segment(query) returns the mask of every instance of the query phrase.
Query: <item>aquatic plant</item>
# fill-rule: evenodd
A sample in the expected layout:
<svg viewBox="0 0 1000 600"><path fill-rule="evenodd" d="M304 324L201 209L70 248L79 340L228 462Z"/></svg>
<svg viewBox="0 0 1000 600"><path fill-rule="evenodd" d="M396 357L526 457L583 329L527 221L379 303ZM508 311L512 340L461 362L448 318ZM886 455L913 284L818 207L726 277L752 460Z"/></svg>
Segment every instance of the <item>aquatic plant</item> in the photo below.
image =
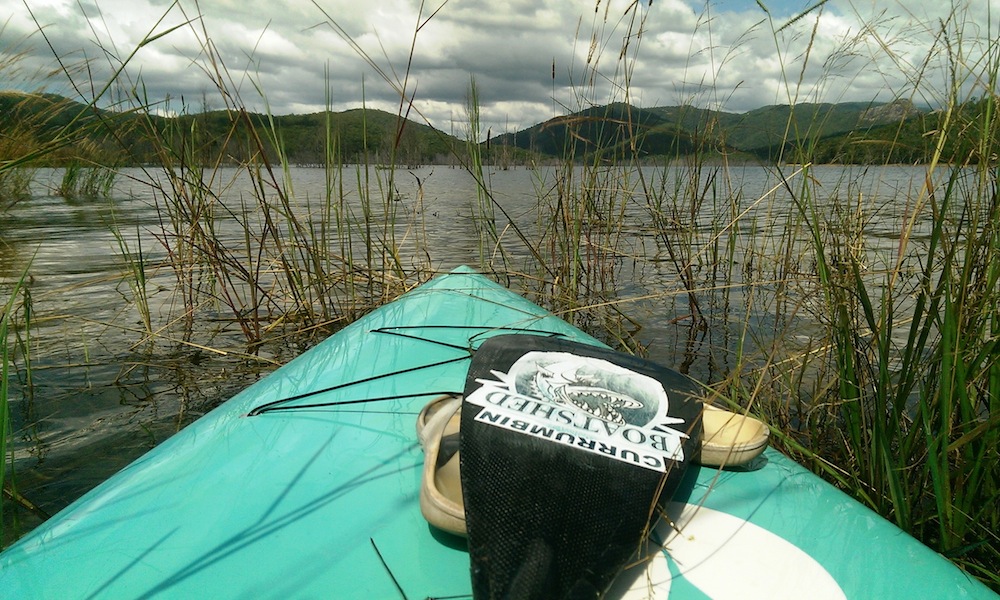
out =
<svg viewBox="0 0 1000 600"><path fill-rule="evenodd" d="M111 229L117 243L125 273L125 280L131 293L130 301L134 304L139 313L145 334L150 337L153 335L152 313L150 307L150 292L148 288L147 261L143 252L141 232L137 224L135 234L135 246L133 247L114 220L111 225Z"/></svg>
<svg viewBox="0 0 1000 600"><path fill-rule="evenodd" d="M63 170L62 179L56 191L58 195L70 200L90 200L108 198L111 194L117 174L116 168L111 165L94 164L87 166L76 159L67 163Z"/></svg>
<svg viewBox="0 0 1000 600"><path fill-rule="evenodd" d="M203 40L206 50L198 65L210 77L225 109L210 113L195 113L186 105L161 105L142 95L141 75L132 80L127 65L132 55L117 57L114 78L136 92L129 113L138 117L134 124L144 132L146 153L155 157L156 168L147 167L144 181L154 196L161 226L151 231L174 278L180 314L166 319L166 329L151 321L142 263L130 252L118 228L131 225L116 223L116 236L126 264L132 293L150 339L167 337L169 328L179 326L181 342L208 345L208 339L194 342L202 312L210 312L218 323L239 327L247 346L240 351L254 355L270 336L277 340L297 329L304 338L328 331L387 301L428 276L426 262L403 257L402 246L409 246L406 257L419 256L420 229L401 217L409 211L398 200L395 165L405 141L402 103L394 144L366 143L364 160L352 169L345 169L338 132L327 109L325 152L326 193L323 198L297 197L280 122L268 111L261 115L252 114L231 84L232 78L200 24L190 22L190 33ZM166 35L153 29L139 47ZM384 166L369 159L376 154L390 162ZM177 113L177 118L163 119L158 112ZM67 167L66 178L78 176L78 171ZM367 140L368 132L363 118L361 136ZM266 92L258 88L260 99L267 104ZM406 76L399 82L405 98ZM220 310L230 316L219 322ZM249 187L251 194L235 192ZM222 354L233 350L216 348Z"/></svg>
<svg viewBox="0 0 1000 600"><path fill-rule="evenodd" d="M969 90L992 89L1000 69L995 44L987 44L985 56L975 55L977 44L958 12L941 24L936 43L918 70L926 70L941 46L948 46L950 87L939 95L942 117L932 137L933 152L922 186L896 201L906 206L893 223L879 224L899 232L893 253L876 249L872 231L877 220L890 218L849 188L844 196L822 189L814 175L810 144L800 144L787 159L803 165L793 176L785 169L781 178L811 248L811 272L798 283L815 299L795 307L821 322L824 334L796 353L793 330L775 338L765 364L751 372L775 391L742 396L772 417L784 450L817 470L864 503L997 589L1000 560L1000 462L996 453L1000 432L1000 405L997 400L1000 355L996 351L1000 215L994 194L1000 172L987 157L997 154L998 126L993 95L977 103ZM910 93L934 93L920 87ZM962 137L964 145L950 143Z"/></svg>
<svg viewBox="0 0 1000 600"><path fill-rule="evenodd" d="M16 204L29 199L31 195L31 185L34 179L36 168L23 166L0 170L0 213L10 209Z"/></svg>
<svg viewBox="0 0 1000 600"><path fill-rule="evenodd" d="M5 515L4 510L9 498L16 504L33 506L21 497L17 490L13 469L14 465L13 448L10 444L13 432L10 416L11 380L19 370L15 366L15 355L19 350L23 361L23 369L20 368L24 389L31 390L30 336L31 320L30 295L26 286L28 275L26 270L9 290L9 296L0 310L0 491L0 546L16 538L16 529L9 532L6 528L8 522L17 525L17 514Z"/></svg>

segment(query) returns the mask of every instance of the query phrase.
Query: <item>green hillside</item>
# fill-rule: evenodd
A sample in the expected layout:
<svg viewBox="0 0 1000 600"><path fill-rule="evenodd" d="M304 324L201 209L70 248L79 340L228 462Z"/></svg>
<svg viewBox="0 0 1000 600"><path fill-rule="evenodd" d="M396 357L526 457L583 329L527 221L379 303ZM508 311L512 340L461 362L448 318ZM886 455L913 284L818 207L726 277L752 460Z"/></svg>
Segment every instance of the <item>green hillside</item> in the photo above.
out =
<svg viewBox="0 0 1000 600"><path fill-rule="evenodd" d="M802 145L826 137L851 131L866 131L884 124L896 122L918 111L907 100L884 104L861 103L819 104L776 105L759 108L740 115L727 126L727 140L733 147L760 155L772 154L784 145Z"/></svg>
<svg viewBox="0 0 1000 600"><path fill-rule="evenodd" d="M108 160L119 153L109 141L109 135L115 127L100 127L102 118L109 123L114 123L113 114L94 110L60 96L48 94L27 94L12 92L0 92L0 161L11 161L37 158L35 162L61 163L75 156L86 156L96 160Z"/></svg>
<svg viewBox="0 0 1000 600"><path fill-rule="evenodd" d="M939 162L954 164L976 164L983 161L996 162L996 156L983 155L984 148L991 148L989 141L993 125L995 107L993 99L982 99L956 106L951 113L948 126L942 122L944 115L940 112L918 113L900 121L888 123L864 130L859 129L819 140L813 150L816 162L826 162L868 164L924 164L936 158ZM940 140L940 131L958 132Z"/></svg>
<svg viewBox="0 0 1000 600"><path fill-rule="evenodd" d="M94 109L58 96L0 92L0 161L14 160L37 148L58 146L38 161L43 164L60 164L69 161L93 161L111 164L149 163L186 157L205 162L225 161L242 162L262 153L274 162L281 154L292 164L324 164L329 140L332 158L345 162L371 161L386 162L393 160L398 164L422 164L446 160L462 142L424 124L402 119L385 111L354 109L348 111L270 117L261 114L236 111L218 111L167 117L135 111L118 112Z"/></svg>
<svg viewBox="0 0 1000 600"><path fill-rule="evenodd" d="M167 117L136 111L103 111L55 95L2 92L0 96L0 162L32 160L35 165L90 161L112 165L161 163L183 160L204 163L239 163L258 158L307 165L335 162L369 162L407 165L463 162L467 143L424 124L402 119L384 111L364 109L273 117L240 111L216 111ZM938 114L919 110L906 100L882 104L862 103L775 105L737 114L686 106L642 108L619 103L590 108L550 120L515 132L492 137L482 145L483 161L490 164L522 164L555 159L612 161L718 155L763 162L808 160L817 163L916 163L930 161L934 149L932 132L938 128ZM942 159L950 161L974 161L982 159L962 139L946 140ZM953 116L974 131L986 104L982 101L960 106Z"/></svg>
<svg viewBox="0 0 1000 600"><path fill-rule="evenodd" d="M871 135L886 124L896 123L919 113L908 101L899 101L886 104L860 103L780 105L763 107L744 113L730 113L688 106L669 106L646 108L617 104L591 108L547 121L518 132L497 137L498 142L550 156L565 156L568 151L578 158L597 152L604 158L631 156L629 149L634 142L639 157L663 156L674 157L699 152L724 152L768 162L787 157L789 151L811 149L822 139L847 133Z"/></svg>
<svg viewBox="0 0 1000 600"><path fill-rule="evenodd" d="M597 155L598 159L612 160L616 158L633 156L632 143L639 156L674 155L692 153L697 145L690 134L656 112L619 103L591 108L565 116L558 117L515 133L498 136L492 140L494 144L517 147L540 155L557 157L570 156L580 159Z"/></svg>

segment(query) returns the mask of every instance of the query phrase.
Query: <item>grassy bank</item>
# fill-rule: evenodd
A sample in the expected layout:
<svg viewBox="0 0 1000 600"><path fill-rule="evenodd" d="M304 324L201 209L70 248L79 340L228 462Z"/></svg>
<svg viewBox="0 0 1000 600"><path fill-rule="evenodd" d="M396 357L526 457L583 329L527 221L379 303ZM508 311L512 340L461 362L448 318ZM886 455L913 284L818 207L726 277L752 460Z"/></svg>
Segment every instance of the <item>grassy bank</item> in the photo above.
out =
<svg viewBox="0 0 1000 600"><path fill-rule="evenodd" d="M923 185L898 192L891 208L871 202L848 177L835 186L822 186L813 164L818 142L797 119L787 130L787 154L769 166L773 181L761 190L746 189L709 128L651 167L627 107L645 18L634 4L617 13L597 12L594 39L628 39L625 47L602 46L574 80L614 83L577 89L580 107L612 107L565 126L562 155L550 171L537 170L537 210L531 215L511 215L492 188L479 119L475 81L470 84L467 145L452 156L479 185L469 210L479 239L479 268L611 344L632 352L649 352L635 308L650 305L690 348L677 369L707 373L716 400L765 417L778 447L994 588L1000 590L1000 321L1000 225L997 106L993 91L1000 71L996 42L988 39L985 54L958 12L935 32L935 46L918 72L947 49L950 89L899 89L898 96L933 95L941 110ZM325 194L318 198L297 194L280 126L254 122L205 30L195 29L206 51L200 64L225 107L226 145L205 137L197 118L177 120L167 127L149 112L152 100L138 96L130 100L157 164L146 174L160 219L145 236L127 222L113 225L122 267L123 310L136 315L135 348L167 343L266 364L279 362L261 349L307 345L432 276L435 263L420 202L397 203L399 165L408 163L403 115L416 115L406 68L399 79L366 60L401 97L395 144L380 143L356 166L346 166L338 130L330 117L323 138ZM6 415L9 368L27 377L27 357L12 361L13 319L24 319L22 279L8 290L0 335L4 371L0 416ZM30 177L32 151L0 168L0 188L27 202L23 177ZM654 266L667 276L636 293L624 293L632 271ZM110 185L96 169L90 179L64 182L68 193L90 188L100 197ZM142 90L141 79L130 79L127 55L114 77L128 89ZM220 348L214 333L222 326L238 331L240 343ZM809 67L809 51L786 64L789 74ZM237 203L222 200L233 189L250 189ZM768 24L779 50L783 24ZM10 434L5 421L0 431L0 451ZM154 291L161 285L171 290L168 301ZM797 81L783 82L796 98ZM885 245L886 229L894 232L891 247Z"/></svg>

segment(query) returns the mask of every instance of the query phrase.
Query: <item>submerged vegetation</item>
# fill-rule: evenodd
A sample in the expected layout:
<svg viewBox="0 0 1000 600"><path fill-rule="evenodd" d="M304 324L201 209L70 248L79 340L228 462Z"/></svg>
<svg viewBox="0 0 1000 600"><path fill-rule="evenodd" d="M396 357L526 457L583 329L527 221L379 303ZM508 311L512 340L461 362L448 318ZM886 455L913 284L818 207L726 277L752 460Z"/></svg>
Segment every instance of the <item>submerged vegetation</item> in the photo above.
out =
<svg viewBox="0 0 1000 600"><path fill-rule="evenodd" d="M139 366L158 344L232 358L267 369L289 357L274 348L298 350L434 274L434 249L427 241L420 182L415 203L398 203L397 167L435 160L462 166L479 186L470 208L479 241L479 268L611 344L633 352L648 352L638 308L650 306L680 331L685 371L702 362L716 401L761 415L772 426L775 445L997 590L1000 586L1000 210L997 199L1000 123L994 91L1000 68L995 39L979 57L959 13L937 30L933 54L947 46L950 88L896 90L899 101L882 107L826 105L772 107L747 118L692 108L638 109L629 98L628 76L640 44L602 50L619 58L608 75L589 62L580 81L614 80L610 98L594 87L579 89L580 111L526 131L481 139L475 83L470 86L469 131L464 142L403 117L412 113L406 80L381 73L401 97L399 116L370 110L292 117L248 112L207 39L201 66L215 84L225 110L163 118L148 109L153 103L140 96L110 112L95 110L99 97L70 109L61 100L43 96L53 109L18 105L39 119L19 128L6 121L0 141L0 209L30 200L31 171L45 164L66 164L62 194L102 198L111 194L115 165L142 162L159 219L151 226L112 220L122 269L119 291L136 322L132 360ZM4 377L0 384L0 466L14 465L17 431L11 431L7 408L31 393L28 330L31 306L29 274L1 279L0 349ZM847 175L833 187L821 185L817 163L926 164L923 185L899 191L894 207L873 204ZM550 170L538 175L536 213L509 215L487 175L489 163L538 161L543 154ZM290 164L318 164L325 181L322 198L297 195ZM738 184L736 160L757 160L769 168L774 185L756 192ZM655 265L670 278L628 295L621 288L636 264ZM597 26L626 28L627 41L644 28L642 12L632 5ZM217 347L219 328L239 331L239 346ZM907 97L934 99L936 111L918 111ZM5 497L4 526L24 506ZM93 144L86 163L72 162L82 144ZM221 198L232 189L250 190L235 204ZM17 490L9 471L0 469L10 499Z"/></svg>

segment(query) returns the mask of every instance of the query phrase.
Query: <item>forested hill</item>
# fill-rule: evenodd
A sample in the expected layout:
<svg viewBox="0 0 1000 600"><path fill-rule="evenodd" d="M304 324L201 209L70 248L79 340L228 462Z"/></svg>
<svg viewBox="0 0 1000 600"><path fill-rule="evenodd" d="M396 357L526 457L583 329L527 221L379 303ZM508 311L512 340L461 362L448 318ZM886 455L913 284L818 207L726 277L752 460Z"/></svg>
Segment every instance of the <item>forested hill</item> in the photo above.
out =
<svg viewBox="0 0 1000 600"><path fill-rule="evenodd" d="M470 154L466 142L432 127L379 110L365 109L297 115L274 116L238 111L216 111L167 117L136 111L119 112L94 109L59 96L0 92L0 162L37 154L36 164L56 164L74 160L88 160L117 165L183 160L211 163L220 161L237 163L256 157L296 164L371 162L408 165L464 162ZM520 164L570 159L579 161L666 160L694 154L760 162L809 160L814 163L918 163L930 160L936 142L930 133L938 128L939 113L919 109L905 99L889 103L860 103L773 105L738 114L686 106L643 108L619 103L595 107L557 117L522 130L492 136L478 147L487 163ZM975 148L965 148L961 138L945 144L945 161L976 161ZM986 100L959 107L952 116L973 125L986 106Z"/></svg>
<svg viewBox="0 0 1000 600"><path fill-rule="evenodd" d="M59 96L0 92L0 160L10 160L32 149L49 147L40 162L57 163L83 158L113 164L147 164L169 159L213 163L221 158L227 162L240 163L260 154L275 162L283 160L293 164L322 164L330 160L337 162L394 162L398 164L423 164L448 160L464 143L425 124L403 119L385 111L366 109L298 115L276 116L238 111L214 111L168 117L137 111L120 112L95 109Z"/></svg>
<svg viewBox="0 0 1000 600"><path fill-rule="evenodd" d="M732 157L765 162L797 160L808 155L813 162L838 162L862 157L877 162L891 157L892 146L903 142L895 133L901 128L925 131L922 126L935 120L931 113L919 110L906 100L883 104L859 103L779 105L763 107L744 113L731 113L686 106L640 108L624 104L602 106L555 118L517 132L500 136L493 141L547 155L573 154L577 156L598 153L609 160L634 151L645 158L682 156L697 152L726 154ZM882 153L873 151L877 144L867 144L866 154L850 149L851 144L862 138L866 140L881 139L886 143ZM905 141L905 145L924 147L919 136ZM913 153L908 151L905 161L910 161Z"/></svg>

